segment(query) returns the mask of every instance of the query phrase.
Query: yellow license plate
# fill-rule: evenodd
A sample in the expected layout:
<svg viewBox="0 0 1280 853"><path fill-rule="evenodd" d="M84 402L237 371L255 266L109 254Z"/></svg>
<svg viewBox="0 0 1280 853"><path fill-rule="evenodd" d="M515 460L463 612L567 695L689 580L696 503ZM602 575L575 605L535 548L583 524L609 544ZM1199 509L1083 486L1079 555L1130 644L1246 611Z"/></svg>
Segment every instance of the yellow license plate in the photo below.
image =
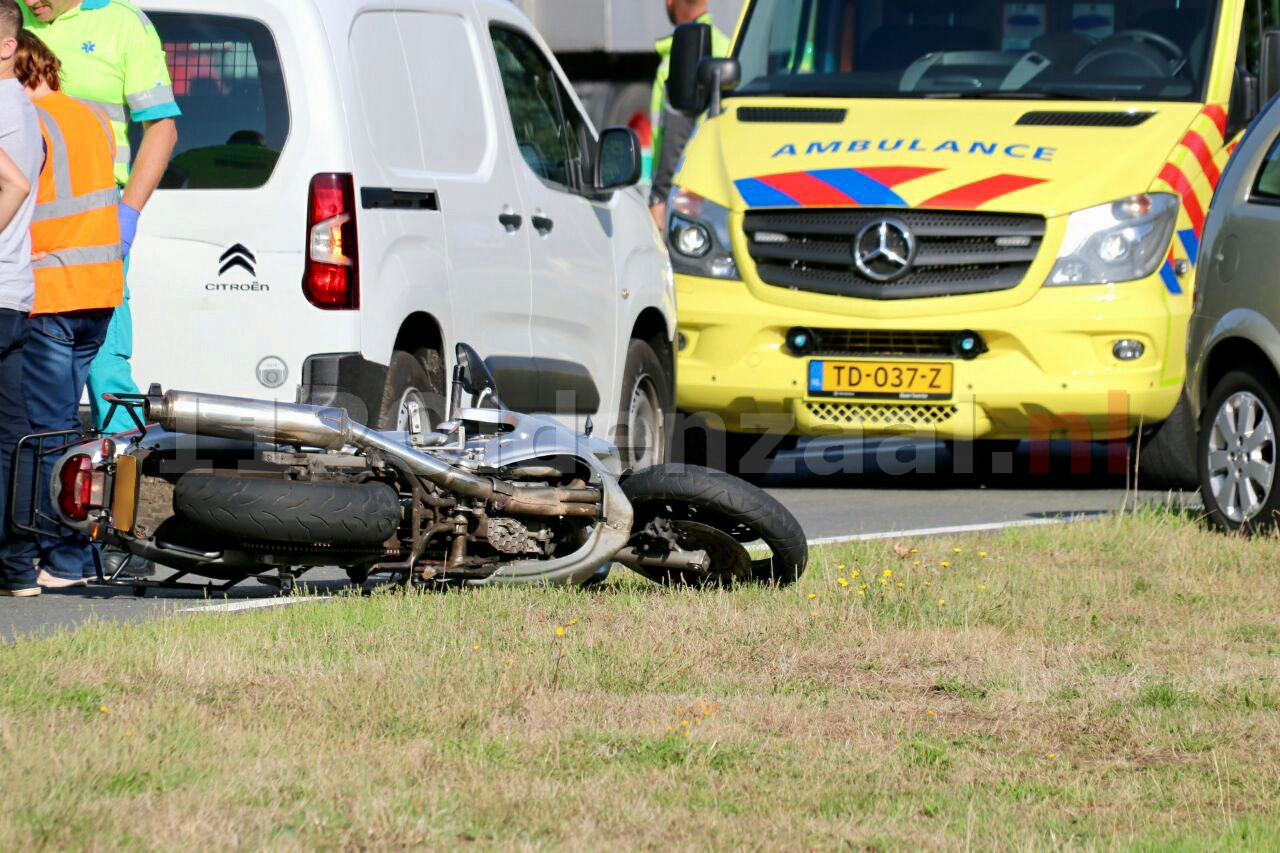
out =
<svg viewBox="0 0 1280 853"><path fill-rule="evenodd" d="M809 363L808 389L811 396L856 397L883 399L922 400L949 399L953 396L954 366L948 363L882 361L848 361L814 360Z"/></svg>

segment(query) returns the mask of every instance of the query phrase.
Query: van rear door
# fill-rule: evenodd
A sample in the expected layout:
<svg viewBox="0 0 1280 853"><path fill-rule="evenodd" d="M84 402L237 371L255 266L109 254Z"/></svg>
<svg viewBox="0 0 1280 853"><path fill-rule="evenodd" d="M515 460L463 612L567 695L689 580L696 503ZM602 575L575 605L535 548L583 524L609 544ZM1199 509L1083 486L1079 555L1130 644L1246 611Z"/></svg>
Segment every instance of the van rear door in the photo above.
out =
<svg viewBox="0 0 1280 853"><path fill-rule="evenodd" d="M253 0L152 0L145 7L163 42L182 117L178 121L179 143L161 185L145 209L130 260L129 280L134 320L134 376L144 389L149 382L216 393L294 400L305 357L317 352L359 351L358 312L324 311L308 303L302 291L308 187L313 173L350 171L350 157L341 132L341 109L324 32L311 4L302 4L285 18L276 5ZM132 127L133 151L137 151L142 128Z"/></svg>

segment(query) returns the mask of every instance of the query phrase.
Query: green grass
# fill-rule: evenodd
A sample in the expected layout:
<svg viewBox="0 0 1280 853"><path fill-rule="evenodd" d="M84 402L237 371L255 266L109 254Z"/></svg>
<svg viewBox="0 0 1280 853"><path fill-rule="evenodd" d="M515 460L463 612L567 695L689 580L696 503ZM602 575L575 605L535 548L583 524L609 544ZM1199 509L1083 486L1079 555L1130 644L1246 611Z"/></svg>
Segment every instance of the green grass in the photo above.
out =
<svg viewBox="0 0 1280 853"><path fill-rule="evenodd" d="M0 651L0 848L381 848L477 844L508 848L860 848L1276 850L1280 841L1280 541L1223 539L1179 515L1147 511L1127 519L975 537L857 545L818 552L802 584L787 590L667 591L619 573L601 591L489 590L415 596L387 594L245 614L178 616L138 626L92 624L74 633L19 642Z"/></svg>

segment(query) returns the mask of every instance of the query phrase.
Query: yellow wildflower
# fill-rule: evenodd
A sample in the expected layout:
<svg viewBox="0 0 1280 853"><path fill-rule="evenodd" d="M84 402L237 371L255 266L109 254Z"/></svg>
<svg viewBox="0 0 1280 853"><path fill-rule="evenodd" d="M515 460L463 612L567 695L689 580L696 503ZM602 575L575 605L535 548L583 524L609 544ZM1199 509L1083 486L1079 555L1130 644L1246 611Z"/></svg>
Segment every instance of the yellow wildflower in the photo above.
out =
<svg viewBox="0 0 1280 853"><path fill-rule="evenodd" d="M938 605L940 606L944 606L947 604L946 603L945 599L939 599L938 601Z"/></svg>
<svg viewBox="0 0 1280 853"><path fill-rule="evenodd" d="M843 577L838 579L839 585L846 588L849 586L849 582Z"/></svg>
<svg viewBox="0 0 1280 853"><path fill-rule="evenodd" d="M808 597L809 600L813 600L817 597L816 593L810 593L809 592Z"/></svg>
<svg viewBox="0 0 1280 853"><path fill-rule="evenodd" d="M558 626L556 629L556 636L565 636L565 628L562 626Z"/></svg>
<svg viewBox="0 0 1280 853"><path fill-rule="evenodd" d="M888 578L892 577L894 575L893 574L892 570L885 569L883 573L883 577Z"/></svg>

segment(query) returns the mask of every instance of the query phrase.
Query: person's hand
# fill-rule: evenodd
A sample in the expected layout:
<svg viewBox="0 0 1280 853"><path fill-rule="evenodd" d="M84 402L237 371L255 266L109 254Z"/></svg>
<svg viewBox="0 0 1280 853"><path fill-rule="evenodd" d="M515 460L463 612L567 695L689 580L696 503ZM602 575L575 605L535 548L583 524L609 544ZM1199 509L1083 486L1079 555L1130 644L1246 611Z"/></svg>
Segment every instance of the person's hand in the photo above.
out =
<svg viewBox="0 0 1280 853"><path fill-rule="evenodd" d="M123 251L122 256L127 258L129 254L136 235L140 211L122 202L118 206L119 215L120 237Z"/></svg>
<svg viewBox="0 0 1280 853"><path fill-rule="evenodd" d="M45 252L36 252L31 255L30 262L34 264L35 263L47 257L49 253Z"/></svg>
<svg viewBox="0 0 1280 853"><path fill-rule="evenodd" d="M665 233L666 222L667 218L667 204L664 202L650 205L651 214L660 232Z"/></svg>

